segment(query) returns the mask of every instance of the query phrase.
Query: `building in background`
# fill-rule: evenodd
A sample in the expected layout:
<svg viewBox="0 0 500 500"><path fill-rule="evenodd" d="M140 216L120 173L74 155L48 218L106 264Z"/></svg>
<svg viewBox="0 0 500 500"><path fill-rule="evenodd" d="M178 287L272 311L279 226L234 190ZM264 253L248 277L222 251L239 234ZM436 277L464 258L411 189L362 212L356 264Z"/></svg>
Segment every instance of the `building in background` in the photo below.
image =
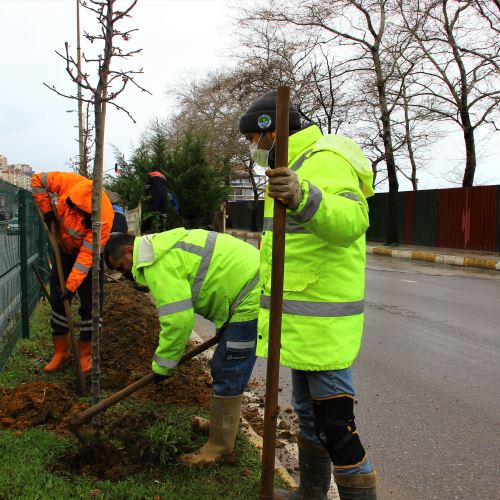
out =
<svg viewBox="0 0 500 500"><path fill-rule="evenodd" d="M30 165L18 163L18 164L9 165L5 156L0 155L0 179L9 183L27 190L31 190L31 177L33 173L33 170Z"/></svg>
<svg viewBox="0 0 500 500"><path fill-rule="evenodd" d="M254 200L254 189L248 170L242 166L240 169L235 169L230 172L229 183L231 189L229 197L229 201ZM263 197L266 184L266 176L262 173L255 172L254 177L255 187L256 187L259 199Z"/></svg>

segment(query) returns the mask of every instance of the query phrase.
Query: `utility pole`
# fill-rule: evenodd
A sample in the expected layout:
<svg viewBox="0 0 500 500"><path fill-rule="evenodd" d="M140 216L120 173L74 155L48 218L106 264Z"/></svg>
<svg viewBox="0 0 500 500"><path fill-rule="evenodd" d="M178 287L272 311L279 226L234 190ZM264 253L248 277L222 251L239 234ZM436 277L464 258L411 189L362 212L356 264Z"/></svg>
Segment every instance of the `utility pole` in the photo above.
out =
<svg viewBox="0 0 500 500"><path fill-rule="evenodd" d="M76 0L77 18L77 85L78 91L77 95L78 99L78 112L79 134L79 174L85 177L88 177L87 164L86 149L84 141L83 122L83 113L82 92L81 81L82 81L81 64L80 29L80 0Z"/></svg>

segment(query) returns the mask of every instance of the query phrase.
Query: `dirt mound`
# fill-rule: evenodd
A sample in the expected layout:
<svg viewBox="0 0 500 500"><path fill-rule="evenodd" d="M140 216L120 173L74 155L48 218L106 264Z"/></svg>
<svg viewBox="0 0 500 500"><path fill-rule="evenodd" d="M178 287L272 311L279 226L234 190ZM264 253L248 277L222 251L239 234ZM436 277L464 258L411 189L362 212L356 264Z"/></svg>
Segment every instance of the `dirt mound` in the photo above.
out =
<svg viewBox="0 0 500 500"><path fill-rule="evenodd" d="M148 373L153 355L158 343L158 338L160 327L156 310L148 294L135 289L131 283L109 283L105 285L103 315L103 327L100 346L101 354L101 369L103 374L101 385L103 389L119 389L129 384Z"/></svg>
<svg viewBox="0 0 500 500"><path fill-rule="evenodd" d="M55 424L72 413L72 409L76 410L80 408L73 408L72 398L66 390L55 384L40 381L23 384L17 387L11 389L7 388L3 388L0 397L0 426L6 428L20 429L47 424Z"/></svg>
<svg viewBox="0 0 500 500"><path fill-rule="evenodd" d="M102 385L104 389L119 389L150 373L152 359L158 343L160 327L156 309L148 294L138 291L131 283L108 283L105 288L105 301L103 313L104 324L101 343ZM136 396L142 399L152 399L156 401L173 402L177 404L194 406L199 405L207 408L211 393L211 380L204 373L204 365L201 361L194 359L179 368L175 376L162 385L152 385L140 391Z"/></svg>

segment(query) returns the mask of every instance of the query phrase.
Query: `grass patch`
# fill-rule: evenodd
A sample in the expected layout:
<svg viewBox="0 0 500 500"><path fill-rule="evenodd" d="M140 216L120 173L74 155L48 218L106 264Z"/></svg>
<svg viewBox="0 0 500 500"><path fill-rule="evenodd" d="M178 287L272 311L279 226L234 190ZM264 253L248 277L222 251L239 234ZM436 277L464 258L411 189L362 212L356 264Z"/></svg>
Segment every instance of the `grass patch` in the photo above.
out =
<svg viewBox="0 0 500 500"><path fill-rule="evenodd" d="M97 474L81 446L71 434L56 433L43 426L21 430L0 430L0 455L2 459L0 470L0 499L90 499L94 498L113 499L255 499L258 495L260 468L259 454L244 437L239 436L236 445L236 463L202 468L186 468L175 461L179 453L192 451L200 447L208 438L192 434L190 426L194 414L207 416L207 412L195 407L178 406L167 401L129 397L110 409L102 419L105 424L104 437L106 447L114 461L106 464L109 457L99 455L98 442L91 441L94 452L94 463L104 463L103 469ZM31 338L19 341L5 369L0 375L0 386L13 387L23 383L44 380L66 387L74 386L74 373L71 364L56 374L47 375L41 369L51 356L52 350L50 335L50 305L41 301L32 318ZM282 488L283 482L277 476L276 483ZM122 468L127 473L120 475L115 473ZM95 435L87 433L93 440Z"/></svg>

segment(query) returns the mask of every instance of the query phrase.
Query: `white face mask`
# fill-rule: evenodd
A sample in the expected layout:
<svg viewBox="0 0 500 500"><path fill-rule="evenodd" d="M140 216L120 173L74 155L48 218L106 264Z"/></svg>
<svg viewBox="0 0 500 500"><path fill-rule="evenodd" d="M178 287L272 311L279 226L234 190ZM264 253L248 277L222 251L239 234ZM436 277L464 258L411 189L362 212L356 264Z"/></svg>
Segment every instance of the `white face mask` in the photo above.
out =
<svg viewBox="0 0 500 500"><path fill-rule="evenodd" d="M270 149L270 150L262 149L258 149L258 144L263 134L262 132L261 135L256 143L251 143L249 146L250 153L252 158L256 163L262 167L269 167L269 157L270 151L274 147L274 142Z"/></svg>

